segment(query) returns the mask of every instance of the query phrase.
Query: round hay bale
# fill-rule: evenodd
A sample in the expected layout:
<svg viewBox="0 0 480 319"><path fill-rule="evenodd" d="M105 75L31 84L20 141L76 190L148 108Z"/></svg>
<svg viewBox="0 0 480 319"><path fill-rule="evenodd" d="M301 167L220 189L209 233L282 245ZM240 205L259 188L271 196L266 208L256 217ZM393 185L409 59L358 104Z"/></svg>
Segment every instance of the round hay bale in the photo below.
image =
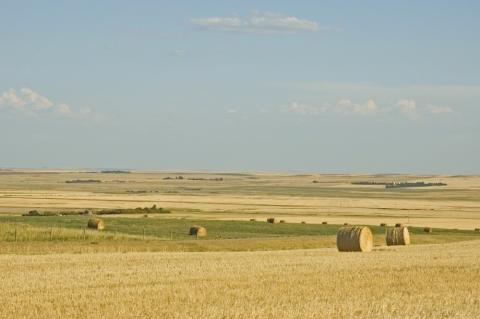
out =
<svg viewBox="0 0 480 319"><path fill-rule="evenodd" d="M285 220L280 220L279 223L285 223Z"/></svg>
<svg viewBox="0 0 480 319"><path fill-rule="evenodd" d="M306 224L306 222L305 221L301 221L301 224Z"/></svg>
<svg viewBox="0 0 480 319"><path fill-rule="evenodd" d="M104 221L98 218L92 218L88 220L87 227L93 229L99 230L103 230L105 229L105 225Z"/></svg>
<svg viewBox="0 0 480 319"><path fill-rule="evenodd" d="M475 228L474 232L475 231L476 232L480 232L480 228Z"/></svg>
<svg viewBox="0 0 480 319"><path fill-rule="evenodd" d="M276 218L268 218L267 221L267 223L272 223L272 224L276 222L275 219Z"/></svg>
<svg viewBox="0 0 480 319"><path fill-rule="evenodd" d="M383 227L387 227L387 224L385 223L381 223L380 226Z"/></svg>
<svg viewBox="0 0 480 319"><path fill-rule="evenodd" d="M253 218L249 220L253 222L257 220Z"/></svg>
<svg viewBox="0 0 480 319"><path fill-rule="evenodd" d="M337 234L337 249L341 252L370 252L373 247L373 235L369 227L363 226L352 226L350 227L344 227L340 228Z"/></svg>
<svg viewBox="0 0 480 319"><path fill-rule="evenodd" d="M425 233L432 233L433 231L434 230L430 227L425 227L424 230Z"/></svg>
<svg viewBox="0 0 480 319"><path fill-rule="evenodd" d="M328 222L324 221L321 223L324 225L328 224Z"/></svg>
<svg viewBox="0 0 480 319"><path fill-rule="evenodd" d="M395 227L403 227L403 224L401 223L397 223L396 222Z"/></svg>
<svg viewBox="0 0 480 319"><path fill-rule="evenodd" d="M344 226L349 226L349 223L344 223Z"/></svg>
<svg viewBox="0 0 480 319"><path fill-rule="evenodd" d="M410 237L409 232L407 227L391 227L393 228L388 228L386 234L386 242L388 246L401 245L409 245L410 243Z"/></svg>
<svg viewBox="0 0 480 319"><path fill-rule="evenodd" d="M200 226L195 225L191 226L189 231L189 235L194 235L198 237L203 237L207 236L207 232L206 228L205 228L201 226Z"/></svg>

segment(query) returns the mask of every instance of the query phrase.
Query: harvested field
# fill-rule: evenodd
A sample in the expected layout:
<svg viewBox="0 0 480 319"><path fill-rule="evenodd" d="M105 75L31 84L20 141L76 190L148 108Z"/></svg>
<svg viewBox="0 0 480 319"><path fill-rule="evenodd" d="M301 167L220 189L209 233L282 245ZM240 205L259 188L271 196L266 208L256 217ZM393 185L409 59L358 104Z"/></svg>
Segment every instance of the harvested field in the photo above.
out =
<svg viewBox="0 0 480 319"><path fill-rule="evenodd" d="M173 318L308 318L475 318L480 312L478 282L480 278L480 258L479 241L443 245L377 248L369 254L353 253L340 253L333 249L263 252L225 253L186 253L74 254L29 256L7 255L0 256L0 272L2 277L0 317L28 317L45 318L60 317L83 318L120 318L143 317ZM97 305L95 311L91 311L91 304Z"/></svg>

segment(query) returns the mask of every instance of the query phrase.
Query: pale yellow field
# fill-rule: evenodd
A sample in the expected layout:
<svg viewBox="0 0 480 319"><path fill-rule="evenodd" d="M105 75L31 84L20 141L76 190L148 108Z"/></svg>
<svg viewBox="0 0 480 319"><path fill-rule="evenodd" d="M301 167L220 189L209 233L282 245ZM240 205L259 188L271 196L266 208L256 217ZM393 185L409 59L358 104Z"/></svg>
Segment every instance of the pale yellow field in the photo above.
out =
<svg viewBox="0 0 480 319"><path fill-rule="evenodd" d="M29 256L0 255L0 318L229 318L477 318L480 311L480 241L470 241L461 243L393 248L381 247L370 253L340 253L333 249L326 249L268 252L216 253L145 253L73 254Z"/></svg>
<svg viewBox="0 0 480 319"><path fill-rule="evenodd" d="M264 218L273 214L280 216L288 222L298 222L304 220L311 223L326 221L333 223L371 224L376 225L380 222L394 223L401 222L408 225L468 229L480 227L480 177L470 176L349 175L291 174L255 174L139 172L128 174L107 174L55 171L5 171L0 173L0 213L22 213L30 209L75 209L149 206L155 204L174 210L172 217L185 217L219 219L233 219ZM367 186L351 185L353 181L443 181L449 186L395 190L386 190L381 186ZM65 181L74 179L99 179L103 183L89 184L66 184ZM188 178L207 178L222 177L224 181L192 180ZM173 177L178 175L184 176L184 180L164 180L166 176Z"/></svg>

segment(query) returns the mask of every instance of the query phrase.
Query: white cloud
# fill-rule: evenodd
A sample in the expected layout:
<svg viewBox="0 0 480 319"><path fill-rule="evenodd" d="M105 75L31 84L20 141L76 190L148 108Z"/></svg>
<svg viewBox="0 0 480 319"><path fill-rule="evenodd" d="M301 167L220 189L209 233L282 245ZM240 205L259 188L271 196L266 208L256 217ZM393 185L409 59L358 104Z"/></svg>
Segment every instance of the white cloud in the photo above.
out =
<svg viewBox="0 0 480 319"><path fill-rule="evenodd" d="M36 92L29 88L21 88L20 90L10 89L0 94L0 108L11 110L34 116L41 114L55 114L63 116L72 116L74 114L69 105L62 103L55 103L46 97Z"/></svg>
<svg viewBox="0 0 480 319"><path fill-rule="evenodd" d="M430 113L436 115L442 114L446 114L453 113L453 110L449 107L445 106L427 105L427 108Z"/></svg>
<svg viewBox="0 0 480 319"><path fill-rule="evenodd" d="M323 103L322 106L310 105L297 102L291 102L288 106L279 108L279 112L286 113L305 115L334 114L349 116L389 117L401 115L410 120L417 120L424 116L455 113L450 107L443 107L432 105L423 105L419 107L416 101L412 99L402 99L394 104L379 106L373 99L369 99L363 103L358 103L354 102L350 99L340 99L335 104Z"/></svg>
<svg viewBox="0 0 480 319"><path fill-rule="evenodd" d="M276 13L254 11L247 18L233 17L213 17L197 19L192 19L191 22L198 27L209 30L260 33L292 33L300 31L315 31L329 28L321 28L318 22L285 15Z"/></svg>
<svg viewBox="0 0 480 319"><path fill-rule="evenodd" d="M415 100L403 99L399 101L398 101L395 106L402 114L411 119L414 120L419 118L416 102Z"/></svg>
<svg viewBox="0 0 480 319"><path fill-rule="evenodd" d="M335 110L341 112L339 113L348 114L373 115L378 113L380 110L374 100L370 99L365 102L366 103L360 104L354 103L349 99L340 99L335 106Z"/></svg>
<svg viewBox="0 0 480 319"><path fill-rule="evenodd" d="M288 113L292 113L304 115L316 115L324 112L327 111L327 107L318 107L304 104L297 102L293 102L284 109L284 112Z"/></svg>

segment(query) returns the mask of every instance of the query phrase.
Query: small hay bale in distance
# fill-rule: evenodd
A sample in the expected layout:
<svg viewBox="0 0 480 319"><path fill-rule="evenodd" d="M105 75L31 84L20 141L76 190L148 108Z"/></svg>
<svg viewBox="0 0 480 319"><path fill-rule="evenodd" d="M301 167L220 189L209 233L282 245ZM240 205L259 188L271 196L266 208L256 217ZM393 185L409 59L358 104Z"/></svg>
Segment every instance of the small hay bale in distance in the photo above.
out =
<svg viewBox="0 0 480 319"><path fill-rule="evenodd" d="M476 232L480 232L480 228L475 228L474 231Z"/></svg>
<svg viewBox="0 0 480 319"><path fill-rule="evenodd" d="M396 222L395 227L403 227L403 224L401 223L397 223Z"/></svg>
<svg viewBox="0 0 480 319"><path fill-rule="evenodd" d="M275 218L267 218L267 223L273 223L271 224L275 223L276 223L276 222Z"/></svg>
<svg viewBox="0 0 480 319"><path fill-rule="evenodd" d="M337 234L337 238L336 242L338 251L343 252L370 252L373 248L373 235L369 227L363 226L350 226L346 227L341 227Z"/></svg>
<svg viewBox="0 0 480 319"><path fill-rule="evenodd" d="M325 221L322 222L323 225L327 225L329 223Z"/></svg>
<svg viewBox="0 0 480 319"><path fill-rule="evenodd" d="M387 224L385 223L381 223L380 226L383 227L387 227Z"/></svg>
<svg viewBox="0 0 480 319"><path fill-rule="evenodd" d="M306 221L301 221L301 224L306 224Z"/></svg>
<svg viewBox="0 0 480 319"><path fill-rule="evenodd" d="M280 220L279 223L285 223L285 220Z"/></svg>
<svg viewBox="0 0 480 319"><path fill-rule="evenodd" d="M407 227L391 227L393 228L388 228L386 234L386 243L388 246L403 245L409 245L410 243L410 237L409 232Z"/></svg>
<svg viewBox="0 0 480 319"><path fill-rule="evenodd" d="M344 226L349 226L349 223L344 223Z"/></svg>
<svg viewBox="0 0 480 319"><path fill-rule="evenodd" d="M196 225L192 225L194 226L191 226L189 231L189 235L194 235L198 237L203 237L207 236L207 232L206 228Z"/></svg>
<svg viewBox="0 0 480 319"><path fill-rule="evenodd" d="M257 219L253 218L249 220L252 222L257 221L255 220Z"/></svg>
<svg viewBox="0 0 480 319"><path fill-rule="evenodd" d="M92 218L88 220L87 227L93 229L99 230L103 230L105 229L105 225L104 221L98 218Z"/></svg>
<svg viewBox="0 0 480 319"><path fill-rule="evenodd" d="M434 230L430 227L425 227L424 230L425 233L432 233L433 231Z"/></svg>

